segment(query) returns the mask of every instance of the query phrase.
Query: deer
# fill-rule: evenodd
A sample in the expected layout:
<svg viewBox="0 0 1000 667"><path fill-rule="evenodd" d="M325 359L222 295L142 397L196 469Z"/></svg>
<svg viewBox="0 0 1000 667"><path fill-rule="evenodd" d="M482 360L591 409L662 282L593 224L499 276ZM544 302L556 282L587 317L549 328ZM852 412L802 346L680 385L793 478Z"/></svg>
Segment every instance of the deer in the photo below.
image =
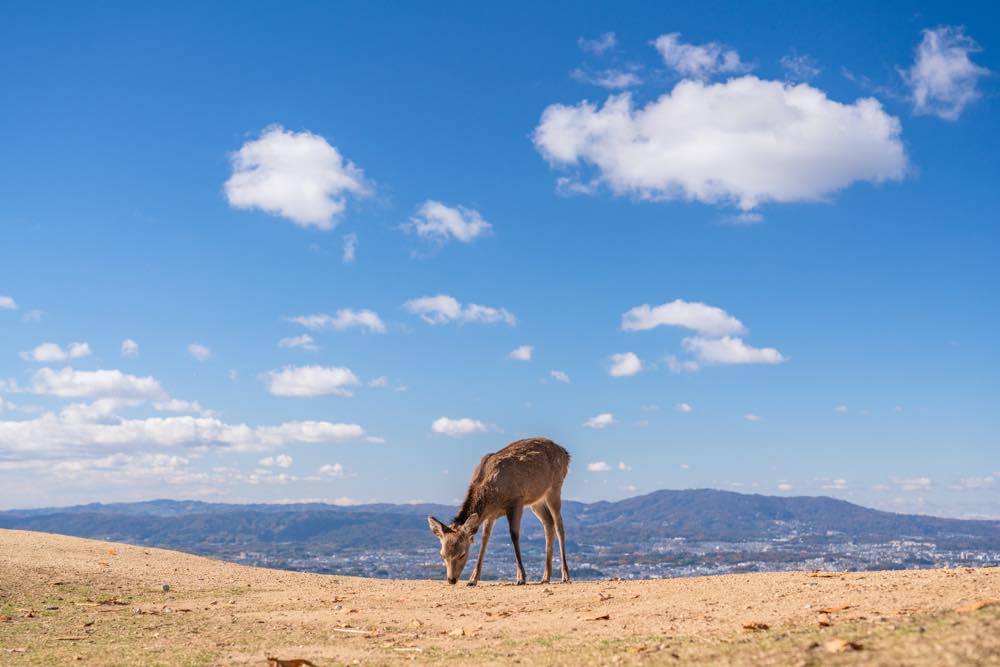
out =
<svg viewBox="0 0 1000 667"><path fill-rule="evenodd" d="M558 536L561 564L561 582L570 584L570 575L567 563L564 528L561 512L561 489L570 464L570 455L563 447L546 438L529 438L513 442L497 452L486 454L475 468L461 508L449 525L432 516L427 517L430 529L439 540L448 583L454 585L461 576L469 556L469 552L479 527L483 525L483 535L475 567L467 584L474 587L479 583L484 558L495 521L501 516L506 516L516 561L516 585L525 585L526 579L519 543L520 528L524 507L529 506L543 525L546 542L544 572L540 583L547 584L551 580L554 538Z"/></svg>

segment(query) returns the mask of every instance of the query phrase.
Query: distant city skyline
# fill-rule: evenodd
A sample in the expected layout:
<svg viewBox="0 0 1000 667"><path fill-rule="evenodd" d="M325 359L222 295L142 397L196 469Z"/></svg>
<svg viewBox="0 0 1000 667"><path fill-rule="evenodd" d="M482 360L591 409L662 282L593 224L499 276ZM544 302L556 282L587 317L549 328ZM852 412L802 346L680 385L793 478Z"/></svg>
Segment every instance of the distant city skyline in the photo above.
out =
<svg viewBox="0 0 1000 667"><path fill-rule="evenodd" d="M1000 518L1000 360L993 335L1000 325L997 59L1000 31L996 9L975 3L926 3L918 10L850 2L829 6L745 7L723 2L688 6L569 4L472 7L260 4L236 14L222 4L13 6L2 9L5 106L0 131L0 509L167 498L230 502L457 502L479 457L521 436L551 436L574 455L564 497L581 500L618 499L664 488L710 488L776 495L828 495L875 508L965 518Z"/></svg>

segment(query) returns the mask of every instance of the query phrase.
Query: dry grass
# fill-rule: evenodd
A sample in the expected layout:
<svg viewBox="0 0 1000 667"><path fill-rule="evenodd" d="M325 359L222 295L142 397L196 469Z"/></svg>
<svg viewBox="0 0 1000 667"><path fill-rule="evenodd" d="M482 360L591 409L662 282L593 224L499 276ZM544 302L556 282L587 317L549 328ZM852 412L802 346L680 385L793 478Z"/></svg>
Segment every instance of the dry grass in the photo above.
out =
<svg viewBox="0 0 1000 667"><path fill-rule="evenodd" d="M1000 606L988 603L1000 597L1000 570L978 569L857 573L819 577L804 573L757 574L641 582L594 582L525 586L485 583L474 589L433 581L393 581L314 575L242 567L179 553L19 531L0 532L0 665L266 665L265 656L310 660L318 665L424 663L552 664L557 665L617 664L836 665L840 664L917 665L1000 664Z"/></svg>

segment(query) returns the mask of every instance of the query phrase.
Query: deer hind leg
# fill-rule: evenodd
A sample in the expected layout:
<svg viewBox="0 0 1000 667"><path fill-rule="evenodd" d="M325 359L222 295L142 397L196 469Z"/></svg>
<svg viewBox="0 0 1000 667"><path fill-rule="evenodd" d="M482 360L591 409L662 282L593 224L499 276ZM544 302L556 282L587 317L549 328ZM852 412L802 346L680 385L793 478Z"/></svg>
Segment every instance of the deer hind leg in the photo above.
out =
<svg viewBox="0 0 1000 667"><path fill-rule="evenodd" d="M526 582L526 577L521 555L519 540L519 536L521 520L523 513L523 507L519 503L507 511L507 516L512 544L514 549L516 561L516 581L517 585L524 585Z"/></svg>
<svg viewBox="0 0 1000 667"><path fill-rule="evenodd" d="M560 548L561 570L561 581L564 583L570 583L570 575L567 562L567 556L563 520L561 516L561 485L552 489L547 493L544 501L554 520Z"/></svg>
<svg viewBox="0 0 1000 667"><path fill-rule="evenodd" d="M543 500L532 505L532 509L543 525L546 540L544 573L540 583L546 584L550 582L552 570L553 550L553 546L555 539L555 522L553 517Z"/></svg>
<svg viewBox="0 0 1000 667"><path fill-rule="evenodd" d="M468 586L474 586L478 584L481 574L484 558L495 520L496 519L488 519L484 524L482 540L479 550L476 564L472 574L468 582Z"/></svg>

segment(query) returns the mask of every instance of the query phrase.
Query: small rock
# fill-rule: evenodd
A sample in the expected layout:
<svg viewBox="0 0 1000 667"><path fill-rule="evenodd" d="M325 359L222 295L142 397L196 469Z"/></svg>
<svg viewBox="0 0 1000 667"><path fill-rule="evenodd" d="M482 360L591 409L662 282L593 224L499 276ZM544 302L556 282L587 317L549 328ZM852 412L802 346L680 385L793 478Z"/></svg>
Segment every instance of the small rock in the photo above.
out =
<svg viewBox="0 0 1000 667"><path fill-rule="evenodd" d="M169 584L165 583L161 587L163 592L169 592L171 587L170 586Z"/></svg>

